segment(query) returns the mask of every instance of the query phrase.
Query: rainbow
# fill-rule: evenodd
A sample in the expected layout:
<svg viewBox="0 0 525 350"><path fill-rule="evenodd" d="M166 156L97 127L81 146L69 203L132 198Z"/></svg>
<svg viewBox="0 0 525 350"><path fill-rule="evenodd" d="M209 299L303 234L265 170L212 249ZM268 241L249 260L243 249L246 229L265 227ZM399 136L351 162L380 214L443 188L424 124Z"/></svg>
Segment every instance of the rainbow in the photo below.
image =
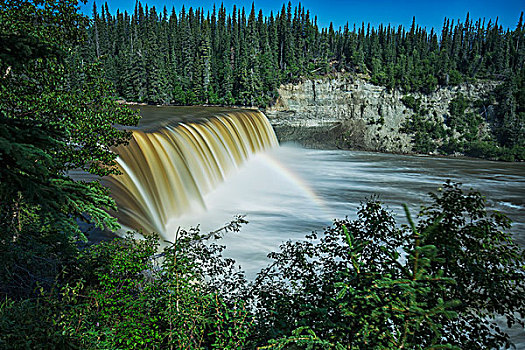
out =
<svg viewBox="0 0 525 350"><path fill-rule="evenodd" d="M281 175L289 181L293 183L304 193L306 197L310 198L318 207L326 217L329 220L333 220L333 216L331 213L331 211L322 198L319 197L311 188L305 180L295 173L290 169L274 158L267 152L261 153L257 156L261 157L270 168Z"/></svg>

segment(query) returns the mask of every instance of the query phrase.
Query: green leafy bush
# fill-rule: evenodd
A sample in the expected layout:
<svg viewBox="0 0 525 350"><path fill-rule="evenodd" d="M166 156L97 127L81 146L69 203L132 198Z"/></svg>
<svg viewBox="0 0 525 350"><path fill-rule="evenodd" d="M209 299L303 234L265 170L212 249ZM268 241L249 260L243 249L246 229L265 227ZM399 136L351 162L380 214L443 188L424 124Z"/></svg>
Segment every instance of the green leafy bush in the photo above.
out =
<svg viewBox="0 0 525 350"><path fill-rule="evenodd" d="M81 292L85 297L81 297L72 312L67 312L68 324L78 324L86 328L71 333L78 335L74 338L83 346L102 348L109 342L114 347L130 349L157 348L238 348L243 342L250 327L247 311L239 294L246 285L243 274L235 268L234 261L221 258L222 246L207 243L210 239L219 237L219 230L212 234L203 234L197 228L189 231L179 230L175 242L167 244L159 255L159 239L153 235L142 240L135 240L130 237L100 244L83 253L81 271L85 272L81 277L85 282ZM238 230L238 225L245 221L240 218L224 228Z"/></svg>
<svg viewBox="0 0 525 350"><path fill-rule="evenodd" d="M356 220L340 220L321 234L313 233L303 241L283 243L280 252L270 254L275 263L262 271L255 283L257 340L262 343L273 338L283 341L292 339L296 329L307 329L313 332L308 339L321 339L334 346L338 344L344 348L371 349L411 348L415 349L449 347L478 349L509 346L508 336L489 319L503 314L511 325L517 323L522 325L525 312L524 252L514 244L508 231L510 221L500 213L489 214L485 209L483 196L476 192L464 193L459 186L447 183L439 194L433 194L434 203L420 212L418 224L414 223L407 211L408 225L397 226L393 216L375 200L369 201L360 209Z"/></svg>
<svg viewBox="0 0 525 350"><path fill-rule="evenodd" d="M523 325L525 314L525 280L524 275L525 253L512 242L509 220L502 213L487 213L483 196L476 192L463 192L458 185L447 183L438 194L432 194L433 204L422 209L415 223L405 207L407 224L399 226L392 214L375 199L370 200L359 209L356 220L338 220L322 233L313 233L304 240L284 243L279 252L270 253L273 263L261 271L253 282L247 282L233 260L221 257L222 247L214 242L226 231L238 231L244 220L241 216L223 229L204 234L197 228L188 231L178 230L174 241L161 245L157 236L119 238L61 256L60 243L28 243L26 255L22 253L21 241L10 242L0 241L2 261L6 261L6 268L0 271L1 280L11 283L11 289L5 289L0 307L0 346L7 348L165 349L194 348L234 349L258 347L280 349L290 348L327 349L457 348L484 349L510 346L509 336L492 321L497 316L505 316L508 326ZM39 265L40 257L47 253L48 263L55 260L55 265ZM13 271L24 278L15 280ZM19 290L34 290L25 294ZM13 288L22 282L21 289Z"/></svg>
<svg viewBox="0 0 525 350"><path fill-rule="evenodd" d="M131 236L97 244L80 252L75 262L69 265L64 278L51 289L38 288L38 295L21 301L6 298L0 306L0 344L13 348L48 348L49 344L60 344L55 347L99 349L198 348L232 349L241 347L245 342L251 328L251 319L241 296L247 285L243 275L235 266L233 260L222 258L221 253L224 247L211 242L219 237L224 230L237 230L244 220L240 217L220 230L205 235L198 229L178 231L175 242L168 243L159 254L159 239L155 235L136 240Z"/></svg>

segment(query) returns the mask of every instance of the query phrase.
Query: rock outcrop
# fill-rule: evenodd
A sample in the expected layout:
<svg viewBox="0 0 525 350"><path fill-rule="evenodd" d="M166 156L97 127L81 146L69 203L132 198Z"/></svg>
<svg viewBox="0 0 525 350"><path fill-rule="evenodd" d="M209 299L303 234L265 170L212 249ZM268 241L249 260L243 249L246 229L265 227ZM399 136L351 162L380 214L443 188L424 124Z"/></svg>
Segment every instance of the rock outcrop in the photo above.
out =
<svg viewBox="0 0 525 350"><path fill-rule="evenodd" d="M281 142L293 141L312 148L339 148L408 153L412 148L412 137L402 131L404 121L414 113L402 103L402 99L406 94L396 90L390 92L384 87L373 85L363 78L340 74L340 75L304 81L297 84L282 85L278 90L279 98L273 106L267 108L266 112ZM450 87L443 87L430 94L412 93L413 98L421 99L421 107L429 110L429 113L444 121L448 114L448 107L451 100L460 93L471 100L476 100L494 89L499 83L489 81Z"/></svg>

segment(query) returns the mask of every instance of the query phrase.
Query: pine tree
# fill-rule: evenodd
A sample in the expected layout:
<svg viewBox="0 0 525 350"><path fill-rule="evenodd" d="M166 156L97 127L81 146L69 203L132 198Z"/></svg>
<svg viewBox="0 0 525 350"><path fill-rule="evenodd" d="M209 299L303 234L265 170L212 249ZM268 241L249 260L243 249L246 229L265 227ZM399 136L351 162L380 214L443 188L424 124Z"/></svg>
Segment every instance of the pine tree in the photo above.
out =
<svg viewBox="0 0 525 350"><path fill-rule="evenodd" d="M0 83L0 158L5 166L0 172L0 215L2 222L0 229L0 243L15 242L23 235L40 238L47 237L67 242L83 237L75 220L90 220L101 226L116 227L116 221L100 208L110 208L114 205L107 192L98 182L75 182L66 174L74 168L102 176L116 172L116 156L110 148L126 142L130 136L128 132L115 129L113 124L134 125L138 119L130 110L118 106L111 98L112 94L103 78L99 65L84 63L74 57L79 54L75 50L84 38L82 27L86 19L78 14L75 1L58 1L41 8L31 2L24 2L22 7L8 6L0 9L0 68L3 73Z"/></svg>

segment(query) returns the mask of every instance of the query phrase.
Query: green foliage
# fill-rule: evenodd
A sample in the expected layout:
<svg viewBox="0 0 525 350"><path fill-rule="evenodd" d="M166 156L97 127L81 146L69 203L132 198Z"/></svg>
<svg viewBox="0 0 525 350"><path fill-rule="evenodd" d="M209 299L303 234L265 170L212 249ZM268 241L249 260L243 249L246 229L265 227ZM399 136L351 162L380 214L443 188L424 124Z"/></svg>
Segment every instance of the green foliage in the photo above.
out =
<svg viewBox="0 0 525 350"><path fill-rule="evenodd" d="M401 100L403 104L415 113L405 119L402 131L413 135L413 148L416 152L427 153L431 153L435 151L446 135L445 130L441 122L435 115L431 116L428 116L428 110L422 108L420 98L415 98L411 95L405 95Z"/></svg>
<svg viewBox="0 0 525 350"><path fill-rule="evenodd" d="M5 224L0 229L0 240L16 240L25 235L33 235L39 232L42 236L60 234L73 239L84 238L77 226L75 219L94 221L99 227L117 228L116 222L103 209L115 207L106 189L96 182L74 182L66 174L73 169L87 171L97 175L105 175L116 172L115 161L116 156L110 148L126 142L130 134L114 127L115 124L130 125L137 123L137 115L128 109L118 106L111 98L111 90L103 78L100 67L95 64L85 64L75 59L77 46L84 39L86 18L77 13L77 1L11 1L0 9L0 38L2 42L0 56L0 161L5 165L0 172L0 216Z"/></svg>
<svg viewBox="0 0 525 350"><path fill-rule="evenodd" d="M413 135L413 149L418 152L426 153L439 152L443 154L463 154L468 156L508 161L519 161L524 159L523 155L525 151L525 139L522 139L524 125L520 119L521 105L515 103L520 95L523 85L514 86L518 80L511 79L501 85L485 99L473 102L459 92L449 103L449 113L442 122L436 114L429 116L428 111L421 107L421 99L417 99L410 95L405 95L400 101L414 113L406 119L402 131ZM495 118L488 111L489 106L498 100L506 102L495 109ZM492 128L487 127L492 124Z"/></svg>
<svg viewBox="0 0 525 350"><path fill-rule="evenodd" d="M446 296L462 301L455 309L459 317L445 323L444 339L463 348L497 348L508 344L508 336L492 322L486 322L498 315L505 315L509 327L517 323L523 326L523 319L525 315L525 300L522 296L525 290L524 270L525 252L512 242L509 219L499 212L489 214L485 211L485 199L477 192L465 193L456 185L447 183L441 194L431 194L434 203L421 211L422 218L417 226L420 231L439 220L434 231L423 238L424 243L436 246L438 260L432 262L429 271L436 273L443 270L444 277L452 278L457 282L446 289ZM464 333L468 333L469 337L465 340ZM440 294L434 293L434 299Z"/></svg>
<svg viewBox="0 0 525 350"><path fill-rule="evenodd" d="M470 119L465 114L466 109L469 107L469 102L467 98L460 93L450 101L449 106L449 113L450 115L446 122L446 125L457 130L458 132L463 133Z"/></svg>
<svg viewBox="0 0 525 350"><path fill-rule="evenodd" d="M515 75L509 75L506 79L504 83L499 86L491 97L500 102L496 109L496 117L493 122L495 131L495 137L498 141L500 145L508 149L508 153L512 154L518 160L524 160L523 155L523 150L525 147L525 69L521 68Z"/></svg>
<svg viewBox="0 0 525 350"><path fill-rule="evenodd" d="M465 193L457 186L447 183L441 194L433 195L434 204L422 210L418 223L414 223L406 209L408 225L399 227L390 213L376 201L369 201L359 210L357 219L336 221L333 226L321 234L313 233L303 241L283 243L280 252L270 254L275 262L260 273L255 283L258 333L258 341L263 343L273 338L289 341L294 339L294 329L311 330L316 336L302 339L321 339L345 348L368 349L415 348L492 348L508 344L508 337L489 320L498 315L505 315L510 325L523 322L525 302L520 295L524 292L523 269L525 254L512 242L510 234L503 231L509 228L509 220L499 213L489 214L485 211L483 198L477 192Z"/></svg>
<svg viewBox="0 0 525 350"><path fill-rule="evenodd" d="M309 327L300 327L294 330L293 330L291 335L277 339L273 339L268 342L269 345L257 347L257 349L274 349L278 350L285 349L290 349L303 348L308 350L317 349L334 349L341 350L346 348L338 343L335 344L319 338Z"/></svg>
<svg viewBox="0 0 525 350"><path fill-rule="evenodd" d="M2 334L0 337L0 347L7 350L28 349L32 349L69 348L68 337L63 335L53 324L54 315L53 309L49 308L44 300L33 300L29 299L17 302L7 299L0 300L0 330Z"/></svg>
<svg viewBox="0 0 525 350"><path fill-rule="evenodd" d="M0 230L0 237L7 240L10 236L17 239L21 234L37 228L33 221L40 221L42 227L52 223L52 230L68 232L70 236L83 237L73 218L88 218L100 227L117 228L116 221L99 208L114 208L114 203L108 196L108 191L98 183L76 182L64 175L55 155L64 150L64 140L66 132L58 130L34 120L0 117L0 158L5 166L0 171L0 193L4 199L0 205L0 214L5 224ZM31 218L23 218L27 214Z"/></svg>
<svg viewBox="0 0 525 350"><path fill-rule="evenodd" d="M413 147L415 151L423 153L431 153L435 151L437 147L436 141L438 141L443 138L445 132L442 125L438 122L427 117L423 116L413 115L405 125L404 130L413 133Z"/></svg>
<svg viewBox="0 0 525 350"><path fill-rule="evenodd" d="M188 231L178 230L175 242L167 244L159 254L159 239L155 235L136 240L131 236L92 246L79 253L66 269L66 278L51 290L40 289L41 293L34 298L17 302L7 298L0 306L0 344L13 348L38 348L40 343L45 349L50 344L60 344L69 348L107 349L186 348L240 349L245 342L251 328L249 313L241 296L247 285L243 275L235 266L234 261L222 258L221 253L224 247L212 243L226 231L238 231L241 224L245 222L241 216L221 229L208 234L201 233L197 228Z"/></svg>
<svg viewBox="0 0 525 350"><path fill-rule="evenodd" d="M418 99L415 98L411 95L406 95L401 98L401 102L408 108L412 109L415 113L419 113L420 111L421 101L418 97Z"/></svg>

